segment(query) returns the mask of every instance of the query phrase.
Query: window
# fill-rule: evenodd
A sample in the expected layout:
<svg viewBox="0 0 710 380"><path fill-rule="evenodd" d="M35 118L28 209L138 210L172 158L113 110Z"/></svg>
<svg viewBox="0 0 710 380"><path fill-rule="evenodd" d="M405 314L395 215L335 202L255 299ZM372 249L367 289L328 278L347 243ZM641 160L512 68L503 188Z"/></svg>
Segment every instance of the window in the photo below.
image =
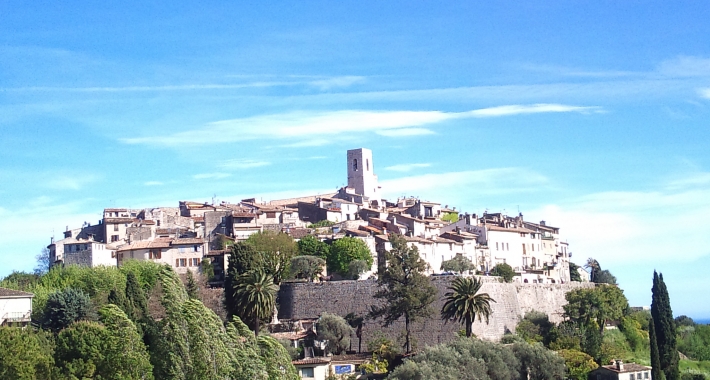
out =
<svg viewBox="0 0 710 380"><path fill-rule="evenodd" d="M509 251L509 245L510 244L506 243L506 250Z"/></svg>
<svg viewBox="0 0 710 380"><path fill-rule="evenodd" d="M185 249L187 248L184 247L179 247L178 249L179 253L185 253Z"/></svg>
<svg viewBox="0 0 710 380"><path fill-rule="evenodd" d="M369 171L369 159L366 159L366 171Z"/></svg>
<svg viewBox="0 0 710 380"><path fill-rule="evenodd" d="M119 231L119 229L118 224L114 224L114 231Z"/></svg>
<svg viewBox="0 0 710 380"><path fill-rule="evenodd" d="M649 372L644 372L644 379L649 379Z"/></svg>
<svg viewBox="0 0 710 380"><path fill-rule="evenodd" d="M199 258L192 258L192 266L196 267L199 266Z"/></svg>
<svg viewBox="0 0 710 380"><path fill-rule="evenodd" d="M196 245L194 246L193 247L193 252L198 252L198 247L200 246Z"/></svg>
<svg viewBox="0 0 710 380"><path fill-rule="evenodd" d="M500 243L496 242L496 250L499 250L499 244Z"/></svg>
<svg viewBox="0 0 710 380"><path fill-rule="evenodd" d="M358 163L357 159L354 159L353 162L353 171L358 171Z"/></svg>
<svg viewBox="0 0 710 380"><path fill-rule="evenodd" d="M161 257L161 250L159 249L151 249L149 252L149 259L160 259Z"/></svg>
<svg viewBox="0 0 710 380"><path fill-rule="evenodd" d="M301 374L300 372L302 378L311 378L315 377L314 374L314 367L305 367L300 369Z"/></svg>
<svg viewBox="0 0 710 380"><path fill-rule="evenodd" d="M160 220L159 219L158 221L157 219L156 224L159 228L161 224Z"/></svg>
<svg viewBox="0 0 710 380"><path fill-rule="evenodd" d="M630 374L630 375L629 379L632 380L636 380L635 375L636 374Z"/></svg>
<svg viewBox="0 0 710 380"><path fill-rule="evenodd" d="M119 236L117 235L112 235L111 238L111 242L117 242L119 240Z"/></svg>
<svg viewBox="0 0 710 380"><path fill-rule="evenodd" d="M183 258L179 259L179 263L180 265L178 266L183 267L187 266L187 260Z"/></svg>
<svg viewBox="0 0 710 380"><path fill-rule="evenodd" d="M531 244L531 251L535 251L534 248L534 244Z"/></svg>
<svg viewBox="0 0 710 380"><path fill-rule="evenodd" d="M266 217L269 218L274 218L276 217L276 213L274 212L266 212Z"/></svg>

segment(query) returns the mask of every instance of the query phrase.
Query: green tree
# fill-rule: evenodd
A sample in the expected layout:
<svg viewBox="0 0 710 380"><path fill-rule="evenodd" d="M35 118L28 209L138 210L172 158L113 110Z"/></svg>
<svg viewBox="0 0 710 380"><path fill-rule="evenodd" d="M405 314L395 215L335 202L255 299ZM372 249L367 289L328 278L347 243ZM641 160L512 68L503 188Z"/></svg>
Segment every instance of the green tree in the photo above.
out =
<svg viewBox="0 0 710 380"><path fill-rule="evenodd" d="M148 315L148 304L146 296L137 276L134 272L128 272L126 276L126 286L125 290L126 298L126 307L124 310L129 319L135 322Z"/></svg>
<svg viewBox="0 0 710 380"><path fill-rule="evenodd" d="M41 331L34 332L32 329L26 329L11 327L0 327L0 379L13 379L22 380L45 379L51 379L54 365L53 352L53 342L50 336Z"/></svg>
<svg viewBox="0 0 710 380"><path fill-rule="evenodd" d="M436 290L424 273L428 266L420 257L416 247L409 247L406 240L400 235L390 234L391 251L384 253L388 265L378 279L379 290L374 294L375 298L384 300L384 304L380 306L371 306L370 317L374 319L383 318L383 326L389 326L403 316L405 324L405 349L407 353L411 352L411 323L419 319L430 316L433 312L431 305L435 298Z"/></svg>
<svg viewBox="0 0 710 380"><path fill-rule="evenodd" d="M58 291L50 295L45 306L43 325L56 333L67 327L75 321L95 319L95 315L90 298L83 291L70 288Z"/></svg>
<svg viewBox="0 0 710 380"><path fill-rule="evenodd" d="M264 231L250 235L244 243L252 246L258 254L255 258L257 267L266 273L272 276L275 284L279 284L288 274L291 258L298 253L298 247L291 236L285 233L269 231Z"/></svg>
<svg viewBox="0 0 710 380"><path fill-rule="evenodd" d="M652 366L651 374L652 380L665 380L665 375L662 369L656 335L653 320L649 325L649 334L650 350L651 368Z"/></svg>
<svg viewBox="0 0 710 380"><path fill-rule="evenodd" d="M362 352L361 351L362 331L364 324L364 317L363 317L351 312L346 315L345 319L349 325L353 328L358 339L358 353Z"/></svg>
<svg viewBox="0 0 710 380"><path fill-rule="evenodd" d="M517 342L512 345L512 351L520 363L520 379L539 380L550 380L552 379L561 380L565 379L565 369L564 360L553 351L548 350L541 343L531 344L524 342Z"/></svg>
<svg viewBox="0 0 710 380"><path fill-rule="evenodd" d="M456 212L451 212L449 213L444 213L444 214L441 218L442 221L445 221L451 223L456 223L459 219L459 214Z"/></svg>
<svg viewBox="0 0 710 380"><path fill-rule="evenodd" d="M350 336L352 332L352 328L345 319L337 315L328 313L323 313L317 321L317 340L327 340L327 344L326 351L330 353L339 354L346 350L350 345Z"/></svg>
<svg viewBox="0 0 710 380"><path fill-rule="evenodd" d="M457 254L454 258L442 262L440 269L446 271L462 273L477 269L476 268L475 264L469 259L461 254Z"/></svg>
<svg viewBox="0 0 710 380"><path fill-rule="evenodd" d="M207 279L207 281L213 281L215 275L214 272L214 266L212 263L211 259L207 258L202 259L200 267L203 274Z"/></svg>
<svg viewBox="0 0 710 380"><path fill-rule="evenodd" d="M238 314L242 320L250 321L254 334L258 336L260 320L269 318L274 309L276 294L278 287L274 284L272 276L261 271L251 271L240 276L233 290L235 302L241 312Z"/></svg>
<svg viewBox="0 0 710 380"><path fill-rule="evenodd" d="M365 260L352 260L348 265L348 275L347 277L353 280L358 280L362 274L367 272L371 268L371 264L370 264Z"/></svg>
<svg viewBox="0 0 710 380"><path fill-rule="evenodd" d="M315 256L325 260L327 259L330 248L330 246L316 237L312 235L306 235L297 242L298 247L299 255L304 255Z"/></svg>
<svg viewBox="0 0 710 380"><path fill-rule="evenodd" d="M589 372L599 367L594 361L592 357L585 353L577 350L564 349L556 352L564 359L569 378L576 380L586 380Z"/></svg>
<svg viewBox="0 0 710 380"><path fill-rule="evenodd" d="M317 256L303 255L296 256L291 259L291 275L298 279L307 279L308 281L312 281L317 278L319 274L323 271L325 264L325 260Z"/></svg>
<svg viewBox="0 0 710 380"><path fill-rule="evenodd" d="M598 261L592 258L589 258L586 263L585 267L589 268L591 273L591 281L595 283L606 284L610 284L614 285L617 283L615 277L607 270L602 270L602 269Z"/></svg>
<svg viewBox="0 0 710 380"><path fill-rule="evenodd" d="M569 262L570 280L571 281L578 282L582 282L582 279L580 275L578 269L581 267L579 266L573 262Z"/></svg>
<svg viewBox="0 0 710 380"><path fill-rule="evenodd" d="M106 343L104 355L111 372L110 376L105 374L104 378L123 379L153 379L152 372L153 368L150 362L150 358L144 343L135 325L125 314L121 309L114 305L109 304L102 307L99 311L100 319L106 328L108 335L108 340Z"/></svg>
<svg viewBox="0 0 710 380"><path fill-rule="evenodd" d="M186 290L189 298L194 299L199 299L199 287L196 281L192 272L192 271L188 270L187 273L187 277Z"/></svg>
<svg viewBox="0 0 710 380"><path fill-rule="evenodd" d="M365 260L370 268L374 260L370 251L366 244L361 239L350 237L345 237L334 241L328 253L327 262L328 270L336 272L344 276L348 276L349 264L355 260Z"/></svg>
<svg viewBox="0 0 710 380"><path fill-rule="evenodd" d="M654 325L656 341L659 353L660 364L667 380L680 380L679 365L679 357L677 349L676 332L676 327L671 308L670 300L666 286L663 280L663 276L654 271L652 293L651 314Z"/></svg>
<svg viewBox="0 0 710 380"><path fill-rule="evenodd" d="M447 289L451 291L445 293L445 302L441 312L441 318L445 321L455 321L465 324L466 336L471 338L472 332L472 324L478 316L479 323L484 318L487 325L492 312L490 303L495 301L486 293L479 293L483 283L476 277L467 278L459 277L452 281L451 285Z"/></svg>
<svg viewBox="0 0 710 380"><path fill-rule="evenodd" d="M515 273L510 265L506 263L501 263L494 266L494 267L491 271L491 275L498 276L502 277L505 282L510 283L515 275Z"/></svg>
<svg viewBox="0 0 710 380"><path fill-rule="evenodd" d="M64 329L58 334L55 355L58 369L63 375L71 379L83 379L87 378L104 379L113 379L111 365L106 356L110 347L111 337L109 331L102 325L96 322L86 321L79 321Z"/></svg>

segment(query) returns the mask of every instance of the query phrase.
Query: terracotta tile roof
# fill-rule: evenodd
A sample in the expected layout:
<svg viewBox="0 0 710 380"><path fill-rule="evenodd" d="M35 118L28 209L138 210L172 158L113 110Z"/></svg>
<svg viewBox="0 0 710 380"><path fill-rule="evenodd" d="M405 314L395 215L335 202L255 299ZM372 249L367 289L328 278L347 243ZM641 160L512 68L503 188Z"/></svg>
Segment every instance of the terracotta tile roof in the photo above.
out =
<svg viewBox="0 0 710 380"><path fill-rule="evenodd" d="M157 238L151 241L139 241L128 244L120 247L117 251L120 252L140 249L163 248L169 248L172 240L171 238Z"/></svg>
<svg viewBox="0 0 710 380"><path fill-rule="evenodd" d="M303 330L305 331L294 332L296 331L286 332L282 332L272 333L271 336L276 339L286 339L294 341L292 340L302 339L307 337L312 334L314 334L310 331L307 331Z"/></svg>
<svg viewBox="0 0 710 380"><path fill-rule="evenodd" d="M233 217L248 218L255 218L257 214L250 212L238 211L234 211L232 214Z"/></svg>
<svg viewBox="0 0 710 380"><path fill-rule="evenodd" d="M384 231L380 229L373 226L366 225L363 225L359 226L360 231L361 230L371 232L377 234L382 234L383 232Z"/></svg>
<svg viewBox="0 0 710 380"><path fill-rule="evenodd" d="M288 232L291 237L295 239L300 239L310 234L311 230L312 229L304 228L291 228Z"/></svg>
<svg viewBox="0 0 710 380"><path fill-rule="evenodd" d="M328 364L332 361L330 357L316 357L314 358L306 358L292 361L293 366L294 365L311 365L324 364Z"/></svg>
<svg viewBox="0 0 710 380"><path fill-rule="evenodd" d="M344 233L362 237L366 237L370 235L369 234L368 232L350 229L345 228L345 229L340 230Z"/></svg>
<svg viewBox="0 0 710 380"><path fill-rule="evenodd" d="M0 288L0 298L20 298L33 297L34 295L35 294L31 293L10 289L4 288Z"/></svg>

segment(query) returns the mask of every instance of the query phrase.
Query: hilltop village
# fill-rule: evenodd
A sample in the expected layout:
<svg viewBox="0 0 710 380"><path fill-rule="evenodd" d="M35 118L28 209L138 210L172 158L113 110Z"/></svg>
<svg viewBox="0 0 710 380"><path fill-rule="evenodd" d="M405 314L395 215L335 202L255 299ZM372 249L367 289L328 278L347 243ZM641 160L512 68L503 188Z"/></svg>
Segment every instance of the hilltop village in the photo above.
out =
<svg viewBox="0 0 710 380"><path fill-rule="evenodd" d="M572 254L566 241L560 237L560 227L549 226L544 220L536 223L524 220L522 214L511 216L498 213L465 213L436 202L410 197L388 200L382 198L371 150L362 148L347 151L347 185L336 192L263 202L257 202L256 198L244 199L237 203L222 202L218 204L180 201L178 207L162 207L135 209L123 208L106 208L97 224L84 223L83 227L65 230L62 240L52 239L49 249L51 265L120 266L126 259L149 260L170 265L179 273L198 270L205 259L213 265L216 283L223 277L229 253L225 243L246 240L251 234L268 230L286 233L297 240L309 234L324 240L335 240L348 236L364 241L375 259L372 268L361 275L361 279L372 277L383 260L380 253L389 248L388 233L402 234L410 244L417 247L421 256L429 265L428 274L442 275L442 263L461 254L475 264L477 273L486 275L496 264L505 263L514 268L516 282L549 284L570 282L569 261Z"/></svg>

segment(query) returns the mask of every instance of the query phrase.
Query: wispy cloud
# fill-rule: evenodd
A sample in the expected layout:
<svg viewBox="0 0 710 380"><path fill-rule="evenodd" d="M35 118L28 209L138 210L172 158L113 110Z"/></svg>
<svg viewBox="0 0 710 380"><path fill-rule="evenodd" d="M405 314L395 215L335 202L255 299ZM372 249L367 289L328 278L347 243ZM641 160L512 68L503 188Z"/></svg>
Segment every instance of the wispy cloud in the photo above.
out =
<svg viewBox="0 0 710 380"><path fill-rule="evenodd" d="M323 91L326 91L335 88L340 88L352 86L354 84L362 82L365 80L365 77L359 76L338 76L340 77L335 77L316 80L310 82L309 84L318 88Z"/></svg>
<svg viewBox="0 0 710 380"><path fill-rule="evenodd" d="M659 74L671 77L710 77L710 59L706 58L690 56L679 56L679 57L661 62L658 66L656 70Z"/></svg>
<svg viewBox="0 0 710 380"><path fill-rule="evenodd" d="M84 186L97 180L97 178L92 175L80 174L74 175L69 174L65 175L57 175L44 183L44 186L50 189L57 190L81 190Z"/></svg>
<svg viewBox="0 0 710 380"><path fill-rule="evenodd" d="M467 204L471 202L470 195L473 190L479 196L494 196L543 191L549 191L551 188L549 179L545 176L530 169L512 167L467 171L436 173L410 176L394 179L381 181L382 189L386 197L395 198L402 195L410 195L421 196L427 199L450 202L448 204Z"/></svg>
<svg viewBox="0 0 710 380"><path fill-rule="evenodd" d="M710 99L710 88L705 88L698 90L698 91L701 97L705 98Z"/></svg>
<svg viewBox="0 0 710 380"><path fill-rule="evenodd" d="M579 113L603 112L601 107L577 106L558 104L533 104L531 105L508 105L460 112L424 111L374 111L350 110L323 112L309 112L303 111L280 114L263 115L246 118L226 120L209 123L196 129L180 132L170 135L121 139L123 143L174 146L211 144L217 142L225 143L257 139L300 139L292 144L312 144L305 136L320 136L321 142L327 141L327 136L368 132L377 132L390 131L407 128L414 128L414 132L410 130L403 133L423 133L422 126L435 124L454 119L496 117L527 114L572 112Z"/></svg>
<svg viewBox="0 0 710 380"><path fill-rule="evenodd" d="M415 169L430 167L432 165L429 163L412 163L410 164L402 164L390 166L384 168L385 170L403 172L409 172Z"/></svg>
<svg viewBox="0 0 710 380"><path fill-rule="evenodd" d="M219 167L226 169L246 169L266 166L271 165L271 162L245 159L231 159L220 163ZM219 174L225 174L224 172Z"/></svg>
<svg viewBox="0 0 710 380"><path fill-rule="evenodd" d="M144 182L144 186L160 186L164 185L164 183L159 181L146 181L148 182Z"/></svg>
<svg viewBox="0 0 710 380"><path fill-rule="evenodd" d="M379 135L390 137L400 137L413 136L428 135L435 134L435 132L429 129L423 128L399 128L401 129L384 130L375 132Z"/></svg>
<svg viewBox="0 0 710 380"><path fill-rule="evenodd" d="M231 174L229 173L217 172L213 173L204 173L193 175L194 180L195 179L221 179L226 178L231 176Z"/></svg>

